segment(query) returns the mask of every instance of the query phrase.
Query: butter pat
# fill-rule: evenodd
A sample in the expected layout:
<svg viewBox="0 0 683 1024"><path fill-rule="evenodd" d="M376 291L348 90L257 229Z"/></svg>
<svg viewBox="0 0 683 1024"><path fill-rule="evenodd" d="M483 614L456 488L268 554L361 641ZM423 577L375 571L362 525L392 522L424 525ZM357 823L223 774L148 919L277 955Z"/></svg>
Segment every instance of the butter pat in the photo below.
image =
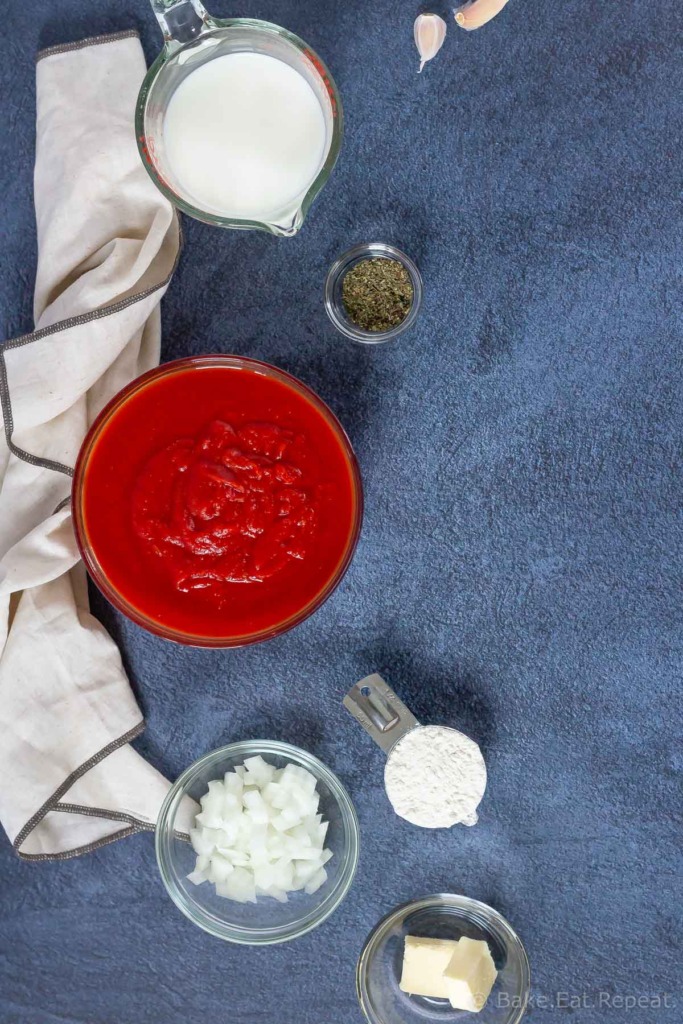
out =
<svg viewBox="0 0 683 1024"><path fill-rule="evenodd" d="M458 942L450 940L406 936L401 979L399 985L401 990L411 995L419 995L434 998L448 999L449 995L444 972L451 962L458 946Z"/></svg>
<svg viewBox="0 0 683 1024"><path fill-rule="evenodd" d="M453 1008L474 1012L479 1012L485 1005L497 976L497 972L488 946L485 941L462 937L456 945L449 962L443 970L445 993Z"/></svg>

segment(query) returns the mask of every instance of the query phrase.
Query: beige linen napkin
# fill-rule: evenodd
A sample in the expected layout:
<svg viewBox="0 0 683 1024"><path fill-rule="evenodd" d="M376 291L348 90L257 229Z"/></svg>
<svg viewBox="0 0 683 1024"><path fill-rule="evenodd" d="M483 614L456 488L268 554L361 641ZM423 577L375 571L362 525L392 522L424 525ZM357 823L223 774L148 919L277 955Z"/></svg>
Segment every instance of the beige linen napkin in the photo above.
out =
<svg viewBox="0 0 683 1024"><path fill-rule="evenodd" d="M129 32L44 51L37 64L37 128L35 198L39 253L34 308L36 331L8 342L0 356L0 391L6 444L0 450L0 820L20 856L36 859L72 856L153 825L169 783L128 745L144 725L114 642L89 612L85 576L72 529L69 499L73 466L85 432L105 403L127 382L158 363L160 339L159 304L174 268L179 248L179 226L172 208L148 178L138 155L134 133L134 103L146 69L137 33Z"/></svg>

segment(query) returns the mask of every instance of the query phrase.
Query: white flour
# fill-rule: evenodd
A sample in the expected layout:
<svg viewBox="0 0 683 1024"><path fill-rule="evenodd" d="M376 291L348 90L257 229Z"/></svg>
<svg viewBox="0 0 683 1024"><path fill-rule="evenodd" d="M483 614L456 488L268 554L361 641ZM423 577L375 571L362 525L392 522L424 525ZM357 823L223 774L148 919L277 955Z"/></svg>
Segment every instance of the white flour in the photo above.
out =
<svg viewBox="0 0 683 1024"><path fill-rule="evenodd" d="M427 828L447 828L457 823L472 825L477 821L476 808L482 799L486 786L486 768L480 749L475 742L457 730L440 726L416 727L404 736L391 751L385 769L385 786L390 801L397 814L413 824Z"/></svg>

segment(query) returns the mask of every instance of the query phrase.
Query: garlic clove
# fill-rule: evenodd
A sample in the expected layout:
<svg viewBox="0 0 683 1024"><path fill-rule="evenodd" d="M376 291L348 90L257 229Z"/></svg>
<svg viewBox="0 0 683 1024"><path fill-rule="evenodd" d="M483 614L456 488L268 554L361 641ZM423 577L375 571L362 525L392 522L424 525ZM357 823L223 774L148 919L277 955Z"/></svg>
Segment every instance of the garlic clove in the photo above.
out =
<svg viewBox="0 0 683 1024"><path fill-rule="evenodd" d="M445 21L437 15L431 14L422 14L416 20L414 26L414 39L421 61L418 73L422 71L427 61L431 60L438 52L443 44L447 29Z"/></svg>
<svg viewBox="0 0 683 1024"><path fill-rule="evenodd" d="M456 23L462 28L468 31L480 28L501 11L509 0L471 0L454 11Z"/></svg>

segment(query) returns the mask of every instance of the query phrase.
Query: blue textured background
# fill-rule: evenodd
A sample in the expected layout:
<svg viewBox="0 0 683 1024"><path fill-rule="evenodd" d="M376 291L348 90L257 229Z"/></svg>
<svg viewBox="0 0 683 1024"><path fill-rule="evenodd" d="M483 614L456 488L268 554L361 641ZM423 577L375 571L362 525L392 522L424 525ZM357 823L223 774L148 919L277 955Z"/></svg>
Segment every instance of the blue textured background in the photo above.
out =
<svg viewBox="0 0 683 1024"><path fill-rule="evenodd" d="M120 642L149 725L138 748L171 778L206 750L233 739L261 735L302 743L338 770L356 801L364 838L359 874L349 898L323 927L293 944L256 951L225 945L194 928L174 908L158 881L150 836L136 837L67 864L23 865L1 841L0 1016L4 1024L253 1024L353 1024L361 1019L354 992L354 963L367 932L393 904L439 889L465 893L496 905L520 933L530 955L537 1022L570 1018L554 994L586 995L580 1024L678 1024L681 1019L680 695L682 659L681 305L682 61L683 6L679 0L515 1L485 30L468 36L450 25L444 50L419 78L412 37L416 5L379 0L249 0L238 7L215 0L215 14L241 13L281 22L308 40L329 62L344 98L348 126L340 164L300 236L291 241L221 232L186 222L186 250L164 303L164 359L205 351L246 353L279 364L312 385L340 415L356 446L366 485L367 515L355 561L341 588L315 617L278 642L242 652L191 651L168 646L117 617L98 597L94 606ZM30 329L35 248L31 190L34 134L34 55L37 47L135 26L150 58L159 46L156 25L143 0L13 0L4 19L0 71L4 115L0 144L2 235L0 306L5 337ZM414 829L391 814L381 784L382 756L341 708L341 695L358 677L380 670L422 720L458 725L482 744L491 776L478 827L432 834ZM420 326L393 346L369 352L345 342L327 324L320 296L327 266L348 245L375 237L401 245L421 266L427 291ZM597 1007L600 992L623 996L671 993L677 1009Z"/></svg>

